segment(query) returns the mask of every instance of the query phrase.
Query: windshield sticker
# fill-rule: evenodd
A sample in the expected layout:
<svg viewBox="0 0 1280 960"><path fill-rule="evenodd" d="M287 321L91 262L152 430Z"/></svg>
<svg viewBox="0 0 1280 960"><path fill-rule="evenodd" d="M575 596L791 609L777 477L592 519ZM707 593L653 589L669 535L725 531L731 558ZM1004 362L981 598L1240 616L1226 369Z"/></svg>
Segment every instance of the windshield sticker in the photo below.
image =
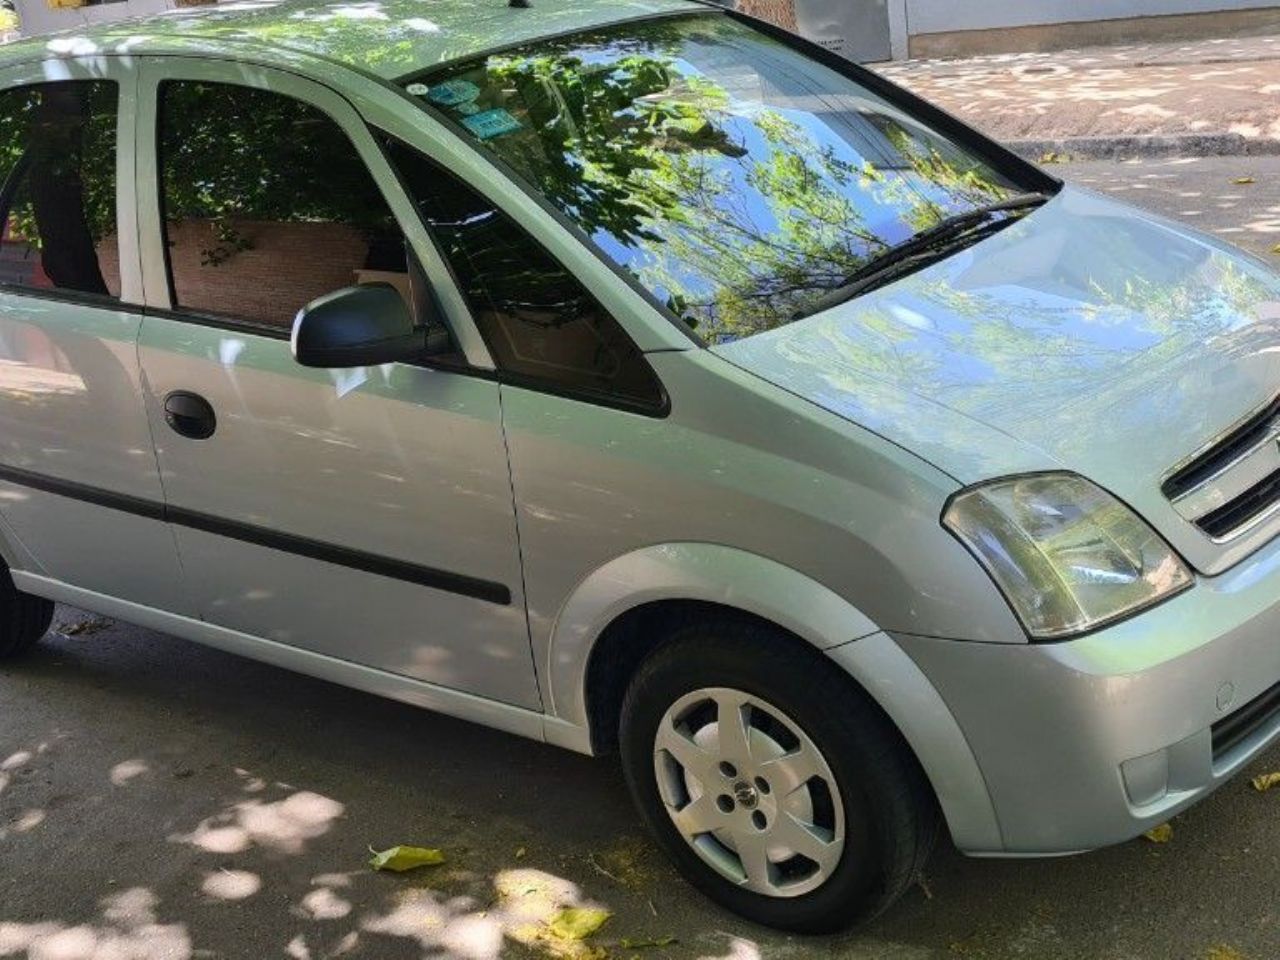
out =
<svg viewBox="0 0 1280 960"><path fill-rule="evenodd" d="M506 110L498 108L489 110L463 118L462 123L473 135L482 140L486 140L505 135L520 129L522 125L515 117Z"/></svg>
<svg viewBox="0 0 1280 960"><path fill-rule="evenodd" d="M458 79L452 79L431 88L428 94L430 101L444 107L455 107L460 104L475 100L480 95L480 89L476 84L469 81Z"/></svg>
<svg viewBox="0 0 1280 960"><path fill-rule="evenodd" d="M470 116L479 113L481 108L474 102L467 102L458 105L455 109L457 112L465 116Z"/></svg>
<svg viewBox="0 0 1280 960"><path fill-rule="evenodd" d="M420 97L429 95L430 90L430 86L420 83L414 83L407 86L406 90L410 95Z"/></svg>

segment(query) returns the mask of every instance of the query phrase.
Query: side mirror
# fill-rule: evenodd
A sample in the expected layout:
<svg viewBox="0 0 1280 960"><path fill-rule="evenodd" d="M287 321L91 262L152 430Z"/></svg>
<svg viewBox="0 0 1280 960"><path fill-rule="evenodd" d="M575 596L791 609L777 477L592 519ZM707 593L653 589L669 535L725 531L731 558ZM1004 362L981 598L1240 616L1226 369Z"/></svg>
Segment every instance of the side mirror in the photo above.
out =
<svg viewBox="0 0 1280 960"><path fill-rule="evenodd" d="M294 358L303 366L319 368L348 368L415 359L424 353L426 336L415 325L412 315L401 294L390 284L376 283L345 288L314 300L298 312L293 325L291 343Z"/></svg>

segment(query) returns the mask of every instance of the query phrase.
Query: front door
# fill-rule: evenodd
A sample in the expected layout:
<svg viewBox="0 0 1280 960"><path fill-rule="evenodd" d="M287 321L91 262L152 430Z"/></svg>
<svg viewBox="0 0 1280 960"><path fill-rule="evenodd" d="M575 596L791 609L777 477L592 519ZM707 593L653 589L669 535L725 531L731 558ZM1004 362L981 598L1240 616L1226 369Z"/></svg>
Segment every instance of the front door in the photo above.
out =
<svg viewBox="0 0 1280 960"><path fill-rule="evenodd" d="M139 343L147 401L171 521L192 597L204 619L248 634L522 707L540 706L527 633L511 487L496 382L406 363L338 371L305 369L292 360L289 338L293 316L308 301L353 283L390 283L424 316L429 310L423 269L434 270L430 245L367 129L346 101L322 86L285 74L216 63L165 58L143 60L139 149L148 309ZM466 350L445 327L428 338L440 355Z"/></svg>

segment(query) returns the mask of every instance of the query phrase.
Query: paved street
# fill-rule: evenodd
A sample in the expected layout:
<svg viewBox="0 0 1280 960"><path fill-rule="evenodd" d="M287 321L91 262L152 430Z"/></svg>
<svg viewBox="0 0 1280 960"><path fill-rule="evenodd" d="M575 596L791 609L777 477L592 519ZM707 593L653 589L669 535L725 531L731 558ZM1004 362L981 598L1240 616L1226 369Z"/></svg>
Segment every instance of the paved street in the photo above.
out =
<svg viewBox="0 0 1280 960"><path fill-rule="evenodd" d="M1260 795L1242 778L1175 822L1173 840L1161 846L1142 840L1091 855L1054 861L973 861L941 848L923 886L871 930L855 936L805 940L758 929L717 910L680 882L643 836L613 761L594 761L62 608L55 619L62 630L21 666L0 667L0 957L70 960L409 958L541 957L588 960L588 949L545 938L542 924L560 905L598 904L615 914L592 943L617 958L749 960L798 957L1075 960L1267 960L1280 954L1280 789ZM1280 262L1280 157L1060 166L1056 172L1207 228ZM447 864L404 875L374 874L364 867L369 850L401 843L442 847ZM645 949L620 942L666 936L679 942ZM1280 767L1280 750L1273 750L1249 774Z"/></svg>
<svg viewBox="0 0 1280 960"><path fill-rule="evenodd" d="M1280 138L1280 35L1234 39L1209 39L1196 42L1124 45L1048 53L1007 53L963 59L916 60L877 65L880 71L1001 140L1145 136L1233 136L1257 152L1265 143L1273 153Z"/></svg>

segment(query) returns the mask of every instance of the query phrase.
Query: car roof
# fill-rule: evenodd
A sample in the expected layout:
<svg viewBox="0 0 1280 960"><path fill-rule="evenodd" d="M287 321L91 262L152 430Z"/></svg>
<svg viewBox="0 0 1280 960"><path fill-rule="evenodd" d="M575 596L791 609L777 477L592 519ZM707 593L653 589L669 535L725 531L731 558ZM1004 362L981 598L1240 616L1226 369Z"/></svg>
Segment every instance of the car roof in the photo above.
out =
<svg viewBox="0 0 1280 960"><path fill-rule="evenodd" d="M252 45L255 61L290 61L301 55L336 61L390 81L450 61L547 36L639 18L708 9L700 0L528 0L528 8L513 7L505 0L242 0L200 8L186 8L163 14L84 27L6 44L0 51L0 65L47 57L104 53L199 52L203 43L225 49L227 44Z"/></svg>

